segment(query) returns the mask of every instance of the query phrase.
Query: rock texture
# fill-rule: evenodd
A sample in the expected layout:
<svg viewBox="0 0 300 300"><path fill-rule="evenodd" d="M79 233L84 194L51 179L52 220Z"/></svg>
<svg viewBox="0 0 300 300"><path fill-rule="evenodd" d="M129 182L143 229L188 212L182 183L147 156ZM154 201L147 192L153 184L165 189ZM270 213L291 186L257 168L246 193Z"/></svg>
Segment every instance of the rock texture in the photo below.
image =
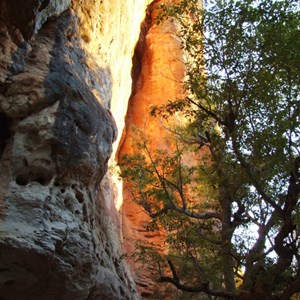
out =
<svg viewBox="0 0 300 300"><path fill-rule="evenodd" d="M112 144L118 138L116 127L122 125L131 87L130 71L132 54L147 0L101 1L87 0L83 1L59 0L0 0L0 199L0 299L11 300L125 299L135 299L139 297L122 257L117 225L112 217L117 215L111 202L110 181L106 175L108 161L113 151Z"/></svg>
<svg viewBox="0 0 300 300"><path fill-rule="evenodd" d="M151 142L152 149L169 149L169 143L163 138L170 133L164 130L158 118L153 118L149 116L149 110L152 105L157 105L166 104L168 100L183 97L182 83L184 72L183 54L180 46L180 42L176 35L176 28L174 23L166 22L158 26L155 21L157 13L156 7L164 1L154 1L148 8L147 15L143 24L139 41L136 48L134 59L134 67L132 72L134 80L133 91L129 102L126 120L126 135L119 151L119 159L126 154L132 154L136 152L134 144L134 127L140 128ZM123 205L122 209L123 217L123 234L127 237L124 241L125 252L131 254L135 249L134 242L138 240L153 243L163 248L161 232L153 233L146 232L144 227L150 219L138 204L132 202L132 196L125 181L123 193ZM144 266L134 262L130 261L135 274L135 279L139 290L143 298L160 299L166 299L167 295L157 296L156 292L161 289L156 282L153 281L153 269Z"/></svg>

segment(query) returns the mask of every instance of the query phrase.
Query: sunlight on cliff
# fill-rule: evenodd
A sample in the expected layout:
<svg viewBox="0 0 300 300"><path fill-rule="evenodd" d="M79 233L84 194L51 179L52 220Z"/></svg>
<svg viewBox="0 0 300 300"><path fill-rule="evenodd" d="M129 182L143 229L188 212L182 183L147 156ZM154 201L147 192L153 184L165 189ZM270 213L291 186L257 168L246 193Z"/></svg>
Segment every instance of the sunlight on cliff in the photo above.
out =
<svg viewBox="0 0 300 300"><path fill-rule="evenodd" d="M93 69L95 65L99 65L105 70L106 74L99 74L103 79L102 86L97 90L92 91L97 98L106 108L110 110L115 120L118 131L118 136L113 145L113 152L109 161L110 179L112 188L116 194L114 200L106 198L107 202L114 201L116 208L119 210L122 204L122 183L118 178L118 169L116 165L115 158L125 124L125 118L132 87L132 80L131 76L132 64L132 58L134 54L134 50L140 34L140 25L145 18L146 8L151 1L149 0L130 0L117 2L99 1L92 6L83 10L79 5L75 8L81 21L81 25L79 29L83 44L83 48L87 55L87 63L90 69ZM109 75L111 78L111 82L106 82Z"/></svg>

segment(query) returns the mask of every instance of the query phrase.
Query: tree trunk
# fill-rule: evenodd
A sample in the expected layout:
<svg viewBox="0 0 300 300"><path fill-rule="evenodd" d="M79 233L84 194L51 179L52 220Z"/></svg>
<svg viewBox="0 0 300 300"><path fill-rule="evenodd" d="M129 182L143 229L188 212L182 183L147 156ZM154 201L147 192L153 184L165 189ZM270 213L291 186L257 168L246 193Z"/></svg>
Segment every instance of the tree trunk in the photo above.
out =
<svg viewBox="0 0 300 300"><path fill-rule="evenodd" d="M234 263L233 259L231 255L231 244L233 229L231 226L231 202L227 196L226 189L221 187L220 190L220 200L222 211L222 231L221 229L222 247L221 251L222 259L222 264L224 280L225 289L229 292L235 292L236 288L235 286L234 273Z"/></svg>

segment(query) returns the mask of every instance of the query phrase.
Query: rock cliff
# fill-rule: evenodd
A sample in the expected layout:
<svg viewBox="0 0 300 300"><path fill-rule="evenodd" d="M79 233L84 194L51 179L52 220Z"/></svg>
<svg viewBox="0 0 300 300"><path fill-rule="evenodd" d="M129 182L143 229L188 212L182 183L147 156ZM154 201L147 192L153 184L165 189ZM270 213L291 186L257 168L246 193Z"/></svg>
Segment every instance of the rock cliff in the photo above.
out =
<svg viewBox="0 0 300 300"><path fill-rule="evenodd" d="M116 124L122 127L131 89L130 72L133 52L139 33L141 21L144 17L147 0L101 1L87 0L83 1L71 0L0 0L0 177L0 298L5 300L102 299L139 299L138 293L122 258L119 233L112 217L113 206L109 202L103 181L107 168L107 163L113 151L112 144L117 138ZM111 115L117 116L115 121Z"/></svg>
<svg viewBox="0 0 300 300"><path fill-rule="evenodd" d="M123 251L129 254L135 250L130 240L142 239L160 243L159 235L149 236L142 230L147 217L131 200L124 186L124 202L123 206L122 184L115 179L115 159L133 151L131 136L133 127L147 128L147 134L151 137L154 147L167 147L160 134L161 126L157 120L148 118L148 110L151 105L164 103L169 99L180 96L182 92L180 85L184 72L179 42L176 37L174 24L166 23L162 28L155 24L155 6L162 2L157 0L77 0L0 0L0 300L65 300L136 299L153 297L156 287L151 278L152 270L146 269L130 260L131 272L123 258ZM126 113L126 130L123 131Z"/></svg>
<svg viewBox="0 0 300 300"><path fill-rule="evenodd" d="M153 1L148 7L146 17L142 25L139 41L135 50L133 69L133 87L131 96L128 105L128 110L126 118L126 134L123 142L120 146L118 154L120 160L124 154L136 154L134 129L139 128L143 133L145 137L151 141L150 147L154 149L169 149L170 145L165 137L171 134L164 127L159 119L149 116L150 106L166 104L172 99L183 97L183 90L182 83L184 76L184 60L180 42L176 34L176 27L174 23L170 22L165 22L161 25L156 24L157 9L160 4L167 1ZM126 182L123 183L123 204L122 208L123 222L124 246L124 251L129 254L135 252L135 241L142 241L153 243L163 249L162 238L163 232L149 232L145 230L145 226L149 221L149 217L138 204L133 202L131 193ZM130 263L134 271L135 279L139 291L144 298L159 299L168 299L162 288L152 279L157 275L154 271L154 267L141 265L131 260Z"/></svg>

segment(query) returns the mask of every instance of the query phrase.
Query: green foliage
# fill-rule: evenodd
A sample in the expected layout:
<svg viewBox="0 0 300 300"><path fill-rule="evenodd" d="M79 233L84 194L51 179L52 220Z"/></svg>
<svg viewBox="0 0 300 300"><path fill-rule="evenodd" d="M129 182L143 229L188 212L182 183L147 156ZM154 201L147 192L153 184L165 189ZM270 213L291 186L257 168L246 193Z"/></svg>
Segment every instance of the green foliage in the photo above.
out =
<svg viewBox="0 0 300 300"><path fill-rule="evenodd" d="M173 135L173 151L159 150L151 152L147 141L140 135L137 139L137 155L125 157L121 165L123 177L130 182L134 198L153 219L155 224L166 231L166 243L170 251L168 260L172 262L165 266L173 276L164 276L163 267L160 270L162 281L170 282L180 289L227 298L238 298L244 292L252 293L252 297L281 297L287 299L300 290L300 233L299 229L300 157L300 128L299 124L300 102L300 9L298 1L251 0L217 0L205 1L203 10L198 0L184 0L176 4L162 4L157 22L161 23L168 19L177 24L178 34L182 41L182 48L187 57L185 89L188 96L183 99L176 99L163 106L150 108L150 116L159 116L167 120L180 110L189 122L185 127L170 131ZM199 151L202 157L193 165L187 164L184 158ZM244 269L242 286L237 291L234 281L234 275ZM263 294L259 291L258 286L262 286Z"/></svg>

